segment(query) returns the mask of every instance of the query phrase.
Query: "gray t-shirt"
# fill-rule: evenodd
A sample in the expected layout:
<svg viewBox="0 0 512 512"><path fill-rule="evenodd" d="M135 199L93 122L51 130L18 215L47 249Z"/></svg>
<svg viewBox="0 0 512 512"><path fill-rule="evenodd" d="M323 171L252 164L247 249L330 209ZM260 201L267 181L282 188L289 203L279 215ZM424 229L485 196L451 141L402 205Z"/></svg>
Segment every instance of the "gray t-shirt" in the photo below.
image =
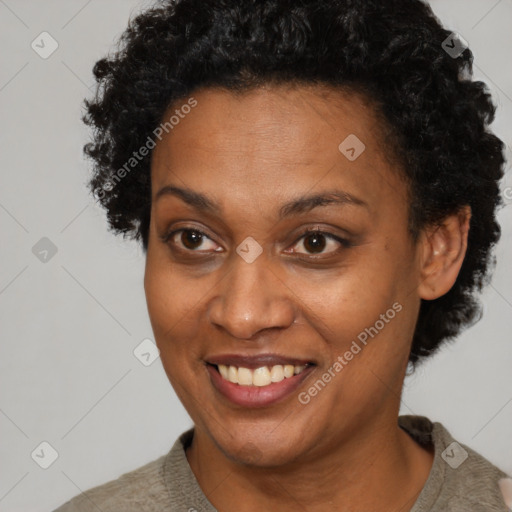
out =
<svg viewBox="0 0 512 512"><path fill-rule="evenodd" d="M411 512L506 512L507 508L498 486L499 480L507 476L477 453L466 446L455 442L447 430L439 423L433 423L427 418L419 416L399 416L399 426L419 443L426 446L433 444L435 449L434 462L425 486L412 507ZM54 512L167 512L217 512L202 491L187 461L185 450L193 436L193 428L183 433L177 440L168 454L134 471L123 475L118 479L92 489L79 495L60 507Z"/></svg>

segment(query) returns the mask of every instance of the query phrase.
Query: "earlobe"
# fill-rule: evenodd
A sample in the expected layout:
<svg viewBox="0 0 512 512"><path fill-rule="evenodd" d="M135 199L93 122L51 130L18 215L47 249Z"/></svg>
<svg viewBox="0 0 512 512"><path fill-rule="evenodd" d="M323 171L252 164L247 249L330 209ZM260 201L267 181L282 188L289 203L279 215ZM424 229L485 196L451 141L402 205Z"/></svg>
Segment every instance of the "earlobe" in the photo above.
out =
<svg viewBox="0 0 512 512"><path fill-rule="evenodd" d="M468 236L470 226L471 210L469 206L465 206L458 212L443 219L440 223L425 230L419 242L421 254L420 265L420 282L418 288L419 297L426 300L432 300L440 297L448 292L456 281L466 253Z"/></svg>

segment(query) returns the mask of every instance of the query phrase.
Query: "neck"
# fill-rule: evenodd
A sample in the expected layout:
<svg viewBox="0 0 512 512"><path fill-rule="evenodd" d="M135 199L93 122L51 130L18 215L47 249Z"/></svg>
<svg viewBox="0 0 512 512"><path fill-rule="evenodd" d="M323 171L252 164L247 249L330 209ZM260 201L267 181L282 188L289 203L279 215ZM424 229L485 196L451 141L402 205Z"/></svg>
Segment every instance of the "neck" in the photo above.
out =
<svg viewBox="0 0 512 512"><path fill-rule="evenodd" d="M214 507L225 512L247 512L259 509L275 509L292 512L303 507L312 512L335 506L337 510L350 510L355 512L371 510L400 510L404 512L410 510L428 478L433 459L433 452L418 445L408 434L398 427L395 414L384 423L380 420L357 432L344 442L337 441L326 444L323 453L315 453L315 456L300 457L287 465L276 467L263 467L242 465L228 458L213 442L204 430L196 428L192 444L187 451L188 461L203 491Z"/></svg>

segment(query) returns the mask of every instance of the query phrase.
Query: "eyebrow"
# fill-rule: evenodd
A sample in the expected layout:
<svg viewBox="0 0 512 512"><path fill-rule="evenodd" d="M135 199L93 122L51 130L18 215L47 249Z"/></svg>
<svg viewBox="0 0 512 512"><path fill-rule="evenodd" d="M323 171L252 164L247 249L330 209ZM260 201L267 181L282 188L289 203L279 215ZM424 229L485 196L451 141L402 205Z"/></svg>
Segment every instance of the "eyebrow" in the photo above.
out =
<svg viewBox="0 0 512 512"><path fill-rule="evenodd" d="M296 214L300 214L308 212L315 208L332 204L339 205L346 205L359 206L369 208L366 202L344 191L338 190L329 190L320 193L304 196L290 201L281 206L279 210L279 218L281 219ZM218 214L222 211L220 205L203 194L189 189L171 185L167 185L160 189L155 196L155 202L163 196L174 196L179 198L189 205L201 211Z"/></svg>
<svg viewBox="0 0 512 512"><path fill-rule="evenodd" d="M221 209L218 204L213 201L203 194L187 188L183 188L171 185L167 185L160 189L155 196L155 202L162 197L168 195L179 197L181 199L186 203L194 207L199 210L215 213L220 213Z"/></svg>

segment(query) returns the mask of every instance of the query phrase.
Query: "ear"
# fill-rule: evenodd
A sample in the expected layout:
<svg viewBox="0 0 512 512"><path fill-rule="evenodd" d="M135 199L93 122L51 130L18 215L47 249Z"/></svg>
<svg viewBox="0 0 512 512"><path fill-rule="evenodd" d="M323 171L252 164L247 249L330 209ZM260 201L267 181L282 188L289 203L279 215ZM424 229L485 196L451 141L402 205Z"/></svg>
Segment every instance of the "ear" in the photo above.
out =
<svg viewBox="0 0 512 512"><path fill-rule="evenodd" d="M454 284L458 275L466 253L468 236L470 226L471 210L469 206L465 206L458 213L448 216L439 223L425 230L420 239L420 283L418 289L418 293L421 298L427 300L432 300L440 297L448 292Z"/></svg>

